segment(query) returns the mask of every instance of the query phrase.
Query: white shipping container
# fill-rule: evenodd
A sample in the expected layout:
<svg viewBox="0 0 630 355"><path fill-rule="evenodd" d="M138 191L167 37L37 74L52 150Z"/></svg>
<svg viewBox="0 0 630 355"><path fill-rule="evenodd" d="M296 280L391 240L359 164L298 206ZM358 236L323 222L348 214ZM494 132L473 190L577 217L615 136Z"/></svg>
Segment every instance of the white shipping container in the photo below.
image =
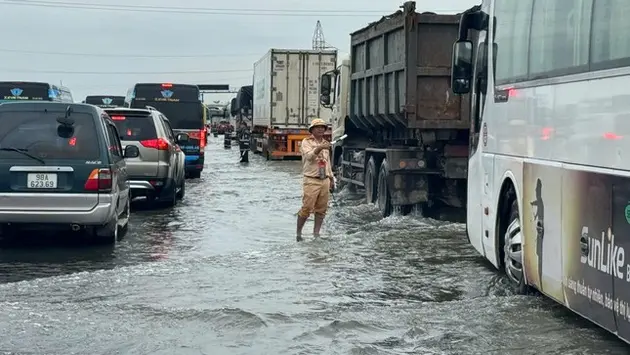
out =
<svg viewBox="0 0 630 355"><path fill-rule="evenodd" d="M285 128L300 128L307 127L312 119L320 118L330 124L331 110L320 105L320 79L321 75L336 68L337 56L337 50L306 50L294 49L290 50L272 49L254 65L253 110L253 125L258 126Z"/></svg>

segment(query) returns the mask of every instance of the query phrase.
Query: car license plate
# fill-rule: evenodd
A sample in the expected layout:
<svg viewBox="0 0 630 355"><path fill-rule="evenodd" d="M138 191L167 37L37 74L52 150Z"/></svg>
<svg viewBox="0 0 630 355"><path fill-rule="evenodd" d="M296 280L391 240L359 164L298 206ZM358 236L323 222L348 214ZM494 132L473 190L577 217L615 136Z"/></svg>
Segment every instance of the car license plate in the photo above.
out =
<svg viewBox="0 0 630 355"><path fill-rule="evenodd" d="M36 173L32 174L27 174L27 187L33 189L52 189L57 188L58 184L57 174Z"/></svg>

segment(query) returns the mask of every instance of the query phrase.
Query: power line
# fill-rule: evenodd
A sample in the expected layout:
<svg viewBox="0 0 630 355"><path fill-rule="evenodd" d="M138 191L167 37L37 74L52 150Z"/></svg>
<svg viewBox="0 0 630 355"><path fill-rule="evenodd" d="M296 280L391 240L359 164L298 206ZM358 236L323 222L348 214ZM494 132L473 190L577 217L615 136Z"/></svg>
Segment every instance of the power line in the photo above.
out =
<svg viewBox="0 0 630 355"><path fill-rule="evenodd" d="M136 71L120 72L108 72L86 71L60 71L38 70L27 69L11 68L0 68L0 71L12 72L27 73L61 74L75 74L98 75L130 75L153 74L155 75L160 74L197 74L214 73L218 73L241 72L251 71L254 69L219 70L209 71L202 70L198 71L178 71L156 72L140 72Z"/></svg>
<svg viewBox="0 0 630 355"><path fill-rule="evenodd" d="M0 48L0 52L2 52L32 54L41 54L54 55L73 56L96 57L111 57L134 58L209 58L232 57L236 57L257 56L261 53L255 54L210 54L188 55L149 55L131 54L127 55L123 54L103 53L90 53L68 52L58 52L38 51L14 49Z"/></svg>
<svg viewBox="0 0 630 355"><path fill-rule="evenodd" d="M118 5L96 4L72 2L36 1L22 0L18 1L7 0L0 2L0 5L10 5L40 7L52 7L57 8L80 9L105 10L113 11L130 12L178 13L189 14L224 15L260 16L323 17L347 17L368 16L372 17L376 14L385 14L392 11L362 10L298 10L276 9L229 9L207 8L192 8L176 7L154 6L130 5Z"/></svg>
<svg viewBox="0 0 630 355"><path fill-rule="evenodd" d="M37 0L4 0L9 2L39 4L59 4L85 6L97 6L117 8L154 9L174 10L197 11L221 11L244 12L280 12L303 13L319 12L326 13L348 12L351 13L379 13L386 12L389 10L363 10L347 9L349 10L321 9L258 9L236 8L217 8L195 7L154 6L152 5L133 5L111 4L77 2L59 1Z"/></svg>

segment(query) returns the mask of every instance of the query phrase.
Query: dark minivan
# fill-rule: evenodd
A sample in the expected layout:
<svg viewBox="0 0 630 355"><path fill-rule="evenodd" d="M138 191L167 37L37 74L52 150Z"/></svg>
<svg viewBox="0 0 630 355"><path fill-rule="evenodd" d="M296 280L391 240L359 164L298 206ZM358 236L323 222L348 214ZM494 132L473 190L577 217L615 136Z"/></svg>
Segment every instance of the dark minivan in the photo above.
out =
<svg viewBox="0 0 630 355"><path fill-rule="evenodd" d="M1 231L21 226L58 227L67 228L76 232L86 232L97 242L115 243L127 229L130 213L129 186L125 158L138 156L138 148L130 147L123 151L115 124L103 110L93 105L43 102L17 102L0 105L0 223Z"/></svg>

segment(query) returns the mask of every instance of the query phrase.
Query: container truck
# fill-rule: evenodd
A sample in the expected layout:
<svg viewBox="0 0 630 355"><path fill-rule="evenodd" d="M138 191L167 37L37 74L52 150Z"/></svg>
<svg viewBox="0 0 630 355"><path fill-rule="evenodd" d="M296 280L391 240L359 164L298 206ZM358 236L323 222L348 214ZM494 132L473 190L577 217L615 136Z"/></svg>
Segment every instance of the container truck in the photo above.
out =
<svg viewBox="0 0 630 355"><path fill-rule="evenodd" d="M335 69L337 60L337 50L272 49L254 65L253 100L252 131L252 141L251 148L254 152L263 154L267 159L280 160L288 158L301 158L300 146L301 141L309 135L308 126L312 119L319 118L330 123L331 112L320 104L319 79L325 73ZM330 130L327 136L330 140Z"/></svg>
<svg viewBox="0 0 630 355"><path fill-rule="evenodd" d="M406 2L399 11L350 34L351 47L350 58L343 60L336 69L323 75L320 83L321 103L332 110L333 141L347 133L347 138L332 146L332 159L339 183L364 190L367 202L376 204L384 217L396 210L407 213L414 208L420 208L425 216L441 219L460 221L465 218L467 165L469 131L468 98L454 95L450 89L450 75L452 44L458 37L458 16L415 12L415 2Z"/></svg>
<svg viewBox="0 0 630 355"><path fill-rule="evenodd" d="M252 120L252 116L253 86L251 85L240 87L235 98L232 99L230 103L230 117L234 120L235 124L233 125L237 128L240 127L244 123L247 127L251 127Z"/></svg>
<svg viewBox="0 0 630 355"><path fill-rule="evenodd" d="M245 163L249 161L249 153L252 142L251 132L253 92L253 85L244 86L239 89L236 97L231 100L231 115L234 119L236 130L236 134L234 138L238 140L240 155L240 162Z"/></svg>

